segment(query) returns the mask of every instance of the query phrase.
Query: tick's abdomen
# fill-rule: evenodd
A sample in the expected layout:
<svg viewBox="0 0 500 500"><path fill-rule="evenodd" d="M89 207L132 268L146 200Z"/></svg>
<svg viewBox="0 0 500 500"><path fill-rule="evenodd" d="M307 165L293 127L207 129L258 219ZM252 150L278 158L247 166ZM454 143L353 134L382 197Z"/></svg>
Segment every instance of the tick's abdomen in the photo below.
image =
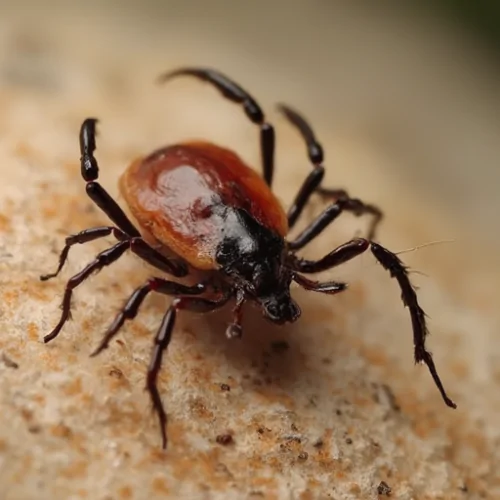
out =
<svg viewBox="0 0 500 500"><path fill-rule="evenodd" d="M259 175L250 168L233 152L209 143L193 142L160 149L144 159L134 162L120 179L120 189L135 218L143 230L198 269L216 269L215 257L216 249L233 218L231 214L235 208L244 210L263 226L284 237L288 230L287 218L279 202Z"/></svg>

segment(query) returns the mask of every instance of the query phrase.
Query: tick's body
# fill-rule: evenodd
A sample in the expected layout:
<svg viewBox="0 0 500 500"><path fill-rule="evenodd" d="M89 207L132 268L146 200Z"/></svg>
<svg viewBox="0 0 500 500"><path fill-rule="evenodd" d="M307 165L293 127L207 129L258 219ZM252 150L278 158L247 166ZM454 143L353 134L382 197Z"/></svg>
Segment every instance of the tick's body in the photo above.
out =
<svg viewBox="0 0 500 500"><path fill-rule="evenodd" d="M224 241L236 234L247 242L253 237L238 216L238 211L243 210L262 225L284 238L288 231L287 217L278 201L261 177L251 169L233 152L209 143L193 142L161 149L131 165L120 178L120 190L144 234L151 234L152 240L170 249L195 268L203 270L217 270L220 266L216 260L217 249Z"/></svg>
<svg viewBox="0 0 500 500"><path fill-rule="evenodd" d="M56 273L41 277L45 280L56 276L62 268L72 245L84 243L112 234L119 242L102 252L79 273L69 280L64 294L60 321L44 341L48 342L56 337L70 316L72 291L93 273L115 262L128 249L162 272L181 278L196 269L201 277L200 283L190 286L156 277L152 278L135 290L106 332L94 355L104 350L126 321L134 318L147 295L152 292L176 296L166 313L156 336L146 384L160 422L164 448L166 444L166 415L157 387L157 380L164 352L169 343L178 310L208 312L219 308L232 299L235 303L232 322L225 331L228 338L241 336L242 305L248 300L257 303L267 319L278 324L296 321L301 310L289 294L292 280L307 290L331 294L342 292L346 287L345 283L313 281L304 276L336 267L370 249L375 258L399 283L404 304L409 308L413 329L415 361L426 363L446 405L455 407L443 388L430 354L425 348L425 339L428 333L424 313L419 305L406 268L396 255L373 241L376 227L382 215L379 209L349 196L345 190L326 190L321 185L324 174L322 149L308 123L298 113L283 105L280 110L300 132L306 143L309 158L314 167L303 183L289 211L285 213L270 188L274 169L274 130L253 97L229 79L214 70L192 68L175 71L162 77L162 82L177 75L190 75L211 83L227 98L242 105L248 118L260 128L263 179L230 150L204 142L191 142L165 147L133 163L120 178L120 190L139 226L139 231L125 213L97 181L98 167L95 157L95 119L85 119L80 132L81 168L88 196L108 215L115 225L88 229L67 238ZM295 255L345 211L374 216L367 239L356 238L336 248L319 260L306 260ZM332 198L333 202L292 241L287 241L286 236L300 216L306 204L315 193Z"/></svg>

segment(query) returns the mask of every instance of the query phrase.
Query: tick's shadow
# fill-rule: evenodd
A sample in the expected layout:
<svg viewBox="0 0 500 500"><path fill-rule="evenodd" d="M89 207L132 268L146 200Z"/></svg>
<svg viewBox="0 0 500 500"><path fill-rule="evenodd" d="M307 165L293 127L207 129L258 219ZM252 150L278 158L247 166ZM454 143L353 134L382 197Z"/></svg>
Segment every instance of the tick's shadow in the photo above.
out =
<svg viewBox="0 0 500 500"><path fill-rule="evenodd" d="M286 386L298 379L309 369L306 362L308 355L305 348L310 334L309 329L312 325L313 313L308 313L308 305L311 299L307 293L296 290L293 296L301 306L302 315L294 324L276 325L265 319L259 307L250 303L245 304L243 314L243 337L234 339L227 339L225 335L226 329L232 318L231 311L233 304L229 304L220 310L207 314L197 314L189 313L179 314L176 328L181 335L183 330L194 337L202 356L204 352L213 357L215 351L219 358L216 362L229 365L241 374L242 378L250 378L258 384L278 381ZM318 353L318 363L322 354ZM325 302L325 316L327 306ZM317 309L317 303L313 309Z"/></svg>

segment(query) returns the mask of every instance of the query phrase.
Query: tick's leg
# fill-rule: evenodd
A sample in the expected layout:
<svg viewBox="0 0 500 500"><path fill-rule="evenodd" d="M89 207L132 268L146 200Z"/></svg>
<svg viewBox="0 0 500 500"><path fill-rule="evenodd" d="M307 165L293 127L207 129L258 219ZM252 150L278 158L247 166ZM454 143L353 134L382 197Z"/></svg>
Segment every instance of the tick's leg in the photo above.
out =
<svg viewBox="0 0 500 500"><path fill-rule="evenodd" d="M299 234L295 240L287 244L290 250L295 251L301 249L317 236L327 227L345 210L346 202L345 200L339 200L329 206Z"/></svg>
<svg viewBox="0 0 500 500"><path fill-rule="evenodd" d="M158 375L161 368L162 362L163 354L170 341L176 318L177 311L184 309L202 313L212 311L221 307L228 301L229 295L218 301L212 301L200 298L188 297L184 297L175 299L165 315L155 338L155 342L150 364L147 374L147 380L146 387L150 395L153 405L154 410L158 416L162 437L162 447L165 449L167 445L167 435L166 430L167 418L157 386Z"/></svg>
<svg viewBox="0 0 500 500"><path fill-rule="evenodd" d="M71 300L73 290L89 277L93 273L98 271L116 261L129 247L129 241L121 241L110 248L98 254L96 258L81 271L70 279L67 283L61 307L62 311L60 320L52 332L44 337L44 342L46 343L52 340L57 336L67 320L70 318Z"/></svg>
<svg viewBox="0 0 500 500"><path fill-rule="evenodd" d="M332 268L342 264L365 252L369 248L370 244L366 239L356 238L336 248L319 260L310 260L299 258L294 255L291 256L291 267L295 270L304 273L318 273Z"/></svg>
<svg viewBox="0 0 500 500"><path fill-rule="evenodd" d="M236 302L235 306L233 310L233 320L226 329L226 337L229 339L238 338L242 338L242 328L241 324L242 318L242 308L245 301L245 296L243 290L238 290L236 296Z"/></svg>
<svg viewBox="0 0 500 500"><path fill-rule="evenodd" d="M355 257L370 248L377 261L397 280L401 290L401 295L404 305L409 308L412 325L414 345L414 357L416 363L424 362L428 367L435 383L438 388L445 403L452 408L456 408L455 404L447 395L438 374L430 352L425 349L425 341L429 332L426 323L425 314L418 302L417 295L409 279L408 269L396 255L378 244L362 239L355 239L334 250L318 261L312 261L294 258L291 264L294 270L309 273L320 272L343 263Z"/></svg>
<svg viewBox="0 0 500 500"><path fill-rule="evenodd" d="M147 295L151 292L155 292L167 295L198 295L203 293L206 289L203 284L199 284L192 286L186 286L175 282L169 281L159 278L151 278L143 285L137 288L132 294L105 333L99 345L90 356L95 356L108 347L110 342L119 331L126 321L135 318L139 309Z"/></svg>
<svg viewBox="0 0 500 500"><path fill-rule="evenodd" d="M139 237L140 233L134 226L125 213L116 202L102 186L97 182L99 171L98 163L94 155L96 147L95 139L97 118L87 118L83 123L80 130L81 172L83 179L87 182L86 191L88 195L100 209L104 211L115 224L130 237Z"/></svg>
<svg viewBox="0 0 500 500"><path fill-rule="evenodd" d="M321 196L330 198L330 199L334 200L342 198L349 198L349 195L346 190L343 189L327 188L321 186L315 191Z"/></svg>
<svg viewBox="0 0 500 500"><path fill-rule="evenodd" d="M347 203L344 209L351 212L356 216L361 216L367 214L372 216L367 235L367 239L371 241L376 237L376 232L379 225L383 218L383 213L380 208L375 205L365 203L359 199L350 197L344 190L323 188L321 187L317 190L320 195L331 198L345 200Z"/></svg>
<svg viewBox="0 0 500 500"><path fill-rule="evenodd" d="M263 175L267 184L271 186L272 182L274 167L275 135L273 126L265 121L265 117L263 111L253 97L237 84L227 77L219 72L212 69L204 68L182 68L174 71L165 73L160 76L158 82L163 83L177 76L186 75L195 77L210 83L216 87L221 92L223 96L232 101L243 105L244 110L248 118L255 124L259 125L260 129L260 135Z"/></svg>
<svg viewBox="0 0 500 500"><path fill-rule="evenodd" d="M339 282L332 281L328 282L323 282L313 281L306 278L294 272L293 276L293 280L297 283L303 288L307 290L328 294L336 294L341 292L347 289L347 284Z"/></svg>
<svg viewBox="0 0 500 500"><path fill-rule="evenodd" d="M408 277L408 269L396 255L380 245L372 242L371 245L371 251L380 264L398 281L402 293L401 297L405 306L409 308L412 323L414 340L414 357L416 363L424 362L428 367L433 379L441 394L444 401L449 407L456 408L456 405L447 395L438 374L431 353L425 349L425 339L429 332L426 323L426 317L425 313L418 303L416 292Z"/></svg>
<svg viewBox="0 0 500 500"><path fill-rule="evenodd" d="M306 143L308 158L313 165L313 169L304 181L291 206L288 212L288 219L289 227L292 228L301 214L304 208L311 196L318 188L324 177L325 170L322 164L324 158L323 149L320 143L318 142L312 129L308 122L298 113L289 107L284 105L278 105L278 108L293 125L298 129Z"/></svg>
<svg viewBox="0 0 500 500"><path fill-rule="evenodd" d="M289 248L294 251L298 250L302 248L315 238L339 216L342 212L349 211L353 211L356 215L360 215L363 213L372 213L373 206L365 205L358 200L349 198L341 198L329 206L299 234L295 240L289 243ZM373 226L369 234L373 233Z"/></svg>
<svg viewBox="0 0 500 500"><path fill-rule="evenodd" d="M377 227L382 217L382 212L376 207L372 205L366 204L355 198L351 198L345 190L341 189L329 189L321 187L320 185L324 177L324 168L322 164L324 159L323 149L321 145L317 140L311 127L305 118L296 111L285 105L279 105L278 108L286 117L300 132L306 144L309 161L315 166L303 183L288 212L288 216L289 228L293 227L313 193L316 192L323 196L331 197L337 200L342 199L347 201L344 210L353 212L356 215L370 214L374 216L368 232L368 239L373 239Z"/></svg>
<svg viewBox="0 0 500 500"><path fill-rule="evenodd" d="M97 227L86 229L76 234L68 236L65 241L65 245L60 255L58 267L56 272L40 276L40 280L44 281L56 277L62 269L67 260L70 249L74 244L83 244L89 242L108 236L113 233L116 238L121 241L128 239L128 236L120 230L111 226L104 226L100 227Z"/></svg>
<svg viewBox="0 0 500 500"><path fill-rule="evenodd" d="M84 230L77 234L68 236L65 241L65 245L60 255L58 267L54 273L40 276L41 281L50 279L58 275L67 260L70 249L74 244L82 244L96 240L107 236L111 234L119 241L129 241L131 251L147 262L151 265L167 273L177 277L184 277L188 272L187 266L182 262L169 259L151 247L141 238L134 238L130 239L129 236L119 229L111 226L103 226Z"/></svg>
<svg viewBox="0 0 500 500"><path fill-rule="evenodd" d="M109 228L93 228L97 230L111 229L108 233L95 236L87 241L101 237L113 232L116 238L122 240L110 248L98 254L94 261L87 265L81 272L74 276L68 281L62 303L62 315L58 324L52 332L44 338L44 342L48 342L54 339L58 335L64 324L70 317L70 312L72 291L84 281L93 273L114 262L129 248L140 257L151 265L165 272L173 275L177 277L181 277L187 275L187 268L183 262L179 262L171 261L148 245L142 238L134 238L130 239L122 232L116 228ZM67 243L61 254L59 267L55 275L59 272L66 259L71 244ZM193 290L197 287L185 287L179 284L179 290L188 290L184 293L189 294L189 290ZM86 232L83 231L74 237L85 235L81 238L86 238ZM53 276L49 275L48 277L43 276L42 279L47 279ZM173 292L174 296L180 294L180 292ZM82 243L85 241L76 241L73 243ZM160 293L165 293L159 289Z"/></svg>

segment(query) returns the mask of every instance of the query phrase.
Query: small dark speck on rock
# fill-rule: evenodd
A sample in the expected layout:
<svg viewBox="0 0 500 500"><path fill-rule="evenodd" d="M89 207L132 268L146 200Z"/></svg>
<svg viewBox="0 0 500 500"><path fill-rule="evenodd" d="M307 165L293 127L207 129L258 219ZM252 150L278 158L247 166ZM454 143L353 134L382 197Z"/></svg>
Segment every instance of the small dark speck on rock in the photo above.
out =
<svg viewBox="0 0 500 500"><path fill-rule="evenodd" d="M227 392L231 390L230 386L228 384L222 383L221 385L220 383L220 388L222 391L226 391Z"/></svg>
<svg viewBox="0 0 500 500"><path fill-rule="evenodd" d="M395 397L394 393L390 387L386 384L382 384L382 388L384 392L386 395L389 405L393 411L397 412L401 412L401 408L397 402L396 395Z"/></svg>
<svg viewBox="0 0 500 500"><path fill-rule="evenodd" d="M224 463L219 462L215 467L216 471L229 477L232 477L233 475L228 468Z"/></svg>
<svg viewBox="0 0 500 500"><path fill-rule="evenodd" d="M320 448L324 445L324 441L320 438L316 440L313 444L314 447L316 448Z"/></svg>
<svg viewBox="0 0 500 500"><path fill-rule="evenodd" d="M460 491L463 491L461 492L467 493L469 491L467 485L464 483L463 485L459 487Z"/></svg>
<svg viewBox="0 0 500 500"><path fill-rule="evenodd" d="M377 488L377 494L380 495L390 496L392 489L385 481L381 481Z"/></svg>
<svg viewBox="0 0 500 500"><path fill-rule="evenodd" d="M219 444L226 446L232 443L233 443L233 436L230 434L221 434L216 436L216 442Z"/></svg>
<svg viewBox="0 0 500 500"><path fill-rule="evenodd" d="M290 442L295 442L300 444L302 441L301 437L298 435L286 435L282 437L284 438L283 439Z"/></svg>
<svg viewBox="0 0 500 500"><path fill-rule="evenodd" d="M346 438L345 442L349 445L353 443L352 439L350 438Z"/></svg>
<svg viewBox="0 0 500 500"><path fill-rule="evenodd" d="M112 368L109 372L109 375L115 378L120 379L124 377L123 373L120 369L116 368Z"/></svg>
<svg viewBox="0 0 500 500"><path fill-rule="evenodd" d="M257 497L264 497L264 493L263 492L254 490L249 493L250 497L250 498Z"/></svg>
<svg viewBox="0 0 500 500"><path fill-rule="evenodd" d="M339 409L336 410L336 415L339 416L341 416L342 415L342 411Z"/></svg>
<svg viewBox="0 0 500 500"><path fill-rule="evenodd" d="M308 402L308 406L313 407L313 408L317 407L318 402L317 404L318 399L316 395L315 397L314 395L310 397L309 396Z"/></svg>
<svg viewBox="0 0 500 500"><path fill-rule="evenodd" d="M1 360L7 368L17 369L19 368L19 364L11 359L11 358L4 353L2 353L0 360L1 358Z"/></svg>
<svg viewBox="0 0 500 500"><path fill-rule="evenodd" d="M302 452L298 455L298 459L301 460L307 460L308 458L308 453L306 452Z"/></svg>
<svg viewBox="0 0 500 500"><path fill-rule="evenodd" d="M290 346L289 346L288 342L284 341L285 340L281 340L279 341L275 341L271 343L271 347L274 353L278 354L282 354L288 350Z"/></svg>

